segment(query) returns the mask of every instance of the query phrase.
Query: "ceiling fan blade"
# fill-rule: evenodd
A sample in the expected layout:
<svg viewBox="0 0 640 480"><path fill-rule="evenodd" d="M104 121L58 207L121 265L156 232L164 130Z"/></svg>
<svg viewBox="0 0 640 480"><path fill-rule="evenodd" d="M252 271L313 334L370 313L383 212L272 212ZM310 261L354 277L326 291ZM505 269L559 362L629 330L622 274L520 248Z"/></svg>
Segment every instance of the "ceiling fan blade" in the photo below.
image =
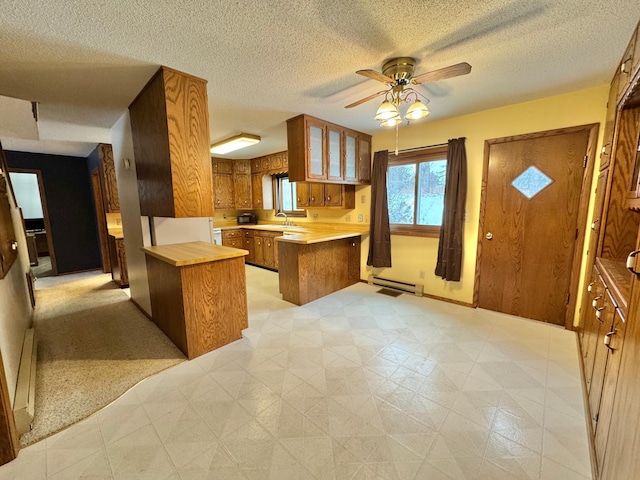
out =
<svg viewBox="0 0 640 480"><path fill-rule="evenodd" d="M368 69L360 70L356 71L356 73L374 80L381 81L379 82L390 84L394 83L393 79L376 71Z"/></svg>
<svg viewBox="0 0 640 480"><path fill-rule="evenodd" d="M373 99L378 96L387 93L388 90L384 90L371 95L366 97L344 107L347 108L351 108L359 105Z"/></svg>
<svg viewBox="0 0 640 480"><path fill-rule="evenodd" d="M415 77L411 80L411 84L420 84L432 82L454 77L469 74L472 66L465 62L422 74Z"/></svg>

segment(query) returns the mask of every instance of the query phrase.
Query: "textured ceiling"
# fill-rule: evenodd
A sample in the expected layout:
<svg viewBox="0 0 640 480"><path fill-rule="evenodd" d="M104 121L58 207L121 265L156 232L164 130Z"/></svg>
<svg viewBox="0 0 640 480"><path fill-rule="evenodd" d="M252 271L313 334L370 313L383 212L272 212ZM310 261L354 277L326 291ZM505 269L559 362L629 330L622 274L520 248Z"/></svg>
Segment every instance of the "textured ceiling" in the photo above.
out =
<svg viewBox="0 0 640 480"><path fill-rule="evenodd" d="M207 79L212 143L242 131L263 136L263 142L240 152L236 157L247 158L286 149L285 120L302 112L373 134L381 128L372 118L379 102L373 101L346 111L343 106L382 89L383 84L355 75L356 69L379 69L384 60L398 55L418 58L417 74L465 61L473 66L472 74L419 87L429 99L433 120L608 83L640 16L640 4L637 0L459 1L301 0L247 1L191 0L122 0L71 2L67 0L9 0L0 6L0 95L40 102L41 122L64 125L56 130L56 140L79 140L73 126L110 128L157 68L161 64ZM87 134L86 142L102 141Z"/></svg>

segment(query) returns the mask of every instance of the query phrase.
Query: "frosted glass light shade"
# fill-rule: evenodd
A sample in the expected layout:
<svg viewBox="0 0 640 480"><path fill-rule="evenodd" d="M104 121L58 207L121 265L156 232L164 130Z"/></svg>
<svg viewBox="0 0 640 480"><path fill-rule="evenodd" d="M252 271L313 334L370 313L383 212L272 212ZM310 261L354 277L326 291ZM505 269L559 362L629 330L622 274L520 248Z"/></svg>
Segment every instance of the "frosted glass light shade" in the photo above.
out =
<svg viewBox="0 0 640 480"><path fill-rule="evenodd" d="M406 120L418 120L427 117L430 113L426 105L419 100L415 100L415 102L410 106L405 115Z"/></svg>
<svg viewBox="0 0 640 480"><path fill-rule="evenodd" d="M385 100L378 109L374 118L375 120L380 121L385 121L390 119L397 118L400 116L399 112L396 106L389 101Z"/></svg>

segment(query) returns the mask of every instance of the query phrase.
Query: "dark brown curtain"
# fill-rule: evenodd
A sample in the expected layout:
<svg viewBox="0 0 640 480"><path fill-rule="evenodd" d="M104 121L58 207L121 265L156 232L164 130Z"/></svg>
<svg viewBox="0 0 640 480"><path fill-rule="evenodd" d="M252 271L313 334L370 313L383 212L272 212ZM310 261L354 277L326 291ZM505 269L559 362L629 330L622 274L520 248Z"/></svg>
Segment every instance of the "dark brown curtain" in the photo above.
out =
<svg viewBox="0 0 640 480"><path fill-rule="evenodd" d="M367 265L375 267L391 267L391 248L387 193L387 186L386 182L388 163L388 151L379 151L374 154L372 177L372 189L370 221L370 238Z"/></svg>
<svg viewBox="0 0 640 480"><path fill-rule="evenodd" d="M440 232L437 264L435 274L448 281L459 281L461 276L463 246L464 222L467 186L467 165L465 143L465 137L455 139L448 140L446 180L444 196L444 206L442 226Z"/></svg>

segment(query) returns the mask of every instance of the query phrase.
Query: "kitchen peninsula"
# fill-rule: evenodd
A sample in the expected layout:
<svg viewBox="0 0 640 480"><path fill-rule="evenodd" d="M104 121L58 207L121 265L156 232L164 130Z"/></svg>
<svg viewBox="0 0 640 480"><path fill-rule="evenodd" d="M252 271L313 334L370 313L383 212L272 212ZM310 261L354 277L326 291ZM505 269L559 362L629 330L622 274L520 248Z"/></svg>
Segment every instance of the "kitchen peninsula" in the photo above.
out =
<svg viewBox="0 0 640 480"><path fill-rule="evenodd" d="M194 358L241 338L243 329L248 328L248 316L244 256L249 253L245 250L215 245L203 242L192 242L180 244L145 247L148 277L154 281L149 282L153 321L190 360Z"/></svg>

